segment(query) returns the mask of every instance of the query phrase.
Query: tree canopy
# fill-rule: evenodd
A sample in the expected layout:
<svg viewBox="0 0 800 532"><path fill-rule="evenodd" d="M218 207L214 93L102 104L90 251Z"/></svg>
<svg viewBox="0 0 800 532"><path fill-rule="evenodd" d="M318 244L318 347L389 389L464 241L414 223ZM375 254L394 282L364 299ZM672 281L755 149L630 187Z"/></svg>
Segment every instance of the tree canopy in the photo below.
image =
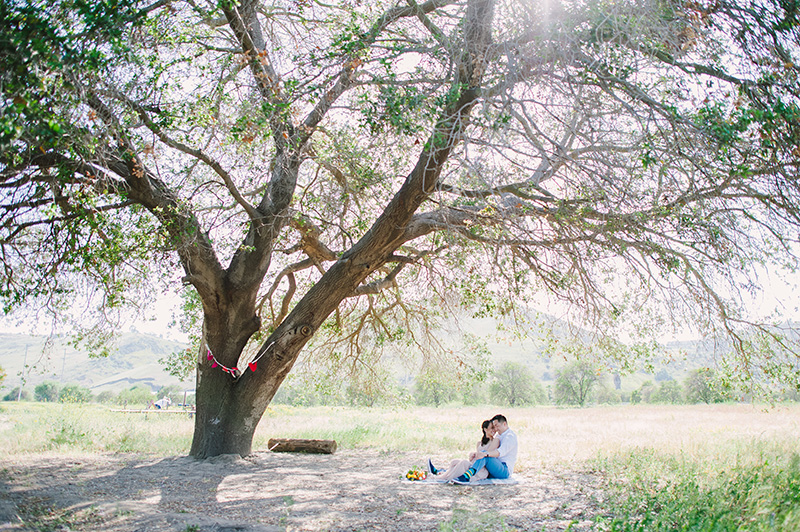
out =
<svg viewBox="0 0 800 532"><path fill-rule="evenodd" d="M259 417L308 341L346 368L373 362L390 339L430 349L438 344L419 324L439 319L452 304L490 315L506 315L546 297L565 303L621 353L618 338L657 335L676 322L713 335L724 333L731 345L730 373L752 381L800 382L792 335L747 314L746 304L764 267L794 269L798 234L800 111L798 104L798 5L790 0L714 1L604 1L430 0L425 2L283 1L1 0L0 68L3 99L0 115L0 250L3 256L0 292L6 312L33 307L59 313L83 296L87 323L101 325L123 306L157 298L152 281L185 287L198 324L198 427L228 400L204 402L205 395L251 400Z"/></svg>

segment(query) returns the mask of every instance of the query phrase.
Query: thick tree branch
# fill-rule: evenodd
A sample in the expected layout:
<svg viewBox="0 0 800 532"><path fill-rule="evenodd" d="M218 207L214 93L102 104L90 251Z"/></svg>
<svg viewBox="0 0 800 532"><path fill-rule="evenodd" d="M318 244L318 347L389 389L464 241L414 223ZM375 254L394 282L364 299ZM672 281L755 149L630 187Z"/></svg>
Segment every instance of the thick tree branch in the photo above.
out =
<svg viewBox="0 0 800 532"><path fill-rule="evenodd" d="M128 195L131 199L148 209L161 223L174 240L177 250L186 273L184 280L194 285L204 297L204 303L215 301L218 305L225 290L223 269L206 234L201 229L200 224L196 217L184 211L176 200L176 196L164 182L146 168L141 160L136 156L133 144L120 126L119 121L110 108L95 94L88 90L88 103L107 126L110 131L118 140L120 147L115 154L107 154L102 161L104 166L124 179L129 188Z"/></svg>

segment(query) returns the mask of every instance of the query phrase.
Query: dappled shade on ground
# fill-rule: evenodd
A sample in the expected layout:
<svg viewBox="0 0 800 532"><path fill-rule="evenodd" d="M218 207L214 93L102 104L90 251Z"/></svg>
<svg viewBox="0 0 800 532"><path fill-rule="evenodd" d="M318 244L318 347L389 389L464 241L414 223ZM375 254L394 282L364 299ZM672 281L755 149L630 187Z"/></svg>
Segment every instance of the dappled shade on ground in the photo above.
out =
<svg viewBox="0 0 800 532"><path fill-rule="evenodd" d="M419 455L346 450L330 455L276 454L262 451L243 460L229 455L200 462L188 457L156 458L122 454L70 455L28 455L0 463L5 471L6 518L18 523L9 530L24 530L12 509L24 519L54 522L85 531L132 532L142 530L178 531L235 529L241 531L285 530L436 530L444 523L458 529L480 523L483 529L563 530L575 520L572 530L590 530L595 511L592 497L599 480L590 473L555 468L526 473L520 485L468 487L405 482L400 478L409 465L419 461Z"/></svg>

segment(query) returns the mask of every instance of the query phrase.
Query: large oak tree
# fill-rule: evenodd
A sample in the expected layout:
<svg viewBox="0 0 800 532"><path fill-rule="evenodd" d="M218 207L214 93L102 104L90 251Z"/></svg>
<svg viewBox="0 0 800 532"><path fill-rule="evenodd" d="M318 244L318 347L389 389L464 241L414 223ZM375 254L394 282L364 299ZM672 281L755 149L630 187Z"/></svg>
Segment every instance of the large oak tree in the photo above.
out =
<svg viewBox="0 0 800 532"><path fill-rule="evenodd" d="M737 375L797 383L797 364L790 338L764 323L753 329L741 307L762 266L794 267L798 232L799 109L798 104L798 6L790 1L635 1L443 0L384 2L293 0L159 0L153 3L130 0L1 0L0 237L2 294L6 311L38 305L58 314L78 294L87 294L100 316L147 295L148 282L158 275L187 286L201 306L202 332L197 353L197 416L191 455L249 454L254 430L270 401L309 341L353 361L388 338L412 337L413 318L430 319L438 304L455 300L493 312L507 312L511 303L496 296L503 290L514 304L545 295L576 305L599 331L639 332L649 311L730 335Z"/></svg>

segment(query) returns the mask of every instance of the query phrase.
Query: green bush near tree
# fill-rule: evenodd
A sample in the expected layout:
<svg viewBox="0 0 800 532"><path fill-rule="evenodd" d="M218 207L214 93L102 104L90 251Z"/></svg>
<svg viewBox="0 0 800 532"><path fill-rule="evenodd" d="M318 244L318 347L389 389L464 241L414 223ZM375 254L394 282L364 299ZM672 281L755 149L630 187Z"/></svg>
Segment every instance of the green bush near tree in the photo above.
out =
<svg viewBox="0 0 800 532"><path fill-rule="evenodd" d="M565 405L575 405L583 407L591 403L592 394L599 380L599 376L595 366L586 361L578 360L568 364L560 369L556 370L556 374L554 390L554 400L556 404Z"/></svg>
<svg viewBox="0 0 800 532"><path fill-rule="evenodd" d="M155 395L149 387L144 385L136 385L128 389L121 391L118 395L116 401L118 404L129 407L145 407L152 401L155 399Z"/></svg>
<svg viewBox="0 0 800 532"><path fill-rule="evenodd" d="M682 404L684 401L684 389L677 381L671 380L665 380L660 383L657 390L654 391L651 396L651 402L655 403L672 404Z"/></svg>
<svg viewBox="0 0 800 532"><path fill-rule="evenodd" d="M490 386L490 394L492 401L500 405L517 406L524 406L534 404L543 404L548 401L543 387L534 377L530 369L520 363L508 361L504 363L495 371L493 380Z"/></svg>
<svg viewBox="0 0 800 532"><path fill-rule="evenodd" d="M655 393L657 389L653 381L648 380L643 382L639 388L631 393L631 404L646 403L651 403L653 394Z"/></svg>
<svg viewBox="0 0 800 532"><path fill-rule="evenodd" d="M595 399L598 404L613 405L620 404L622 401L622 394L612 387L605 385L599 385L595 391Z"/></svg>
<svg viewBox="0 0 800 532"><path fill-rule="evenodd" d="M9 391L3 398L3 401L30 401L32 398L30 391L23 388L20 392L20 387L18 386Z"/></svg>
<svg viewBox="0 0 800 532"><path fill-rule="evenodd" d="M423 373L417 378L414 393L415 403L421 406L441 406L449 403L455 400L458 396L458 390L454 382L447 382L447 380L442 374L432 370Z"/></svg>
<svg viewBox="0 0 800 532"><path fill-rule="evenodd" d="M97 403L104 404L115 403L117 398L117 394L113 391L107 390L97 394L94 399Z"/></svg>
<svg viewBox="0 0 800 532"><path fill-rule="evenodd" d="M43 402L57 402L59 397L60 388L57 383L50 381L45 381L34 388L34 397L36 401Z"/></svg>
<svg viewBox="0 0 800 532"><path fill-rule="evenodd" d="M685 381L686 397L687 402L692 403L703 403L710 404L723 402L726 397L724 387L717 377L714 369L702 368L691 372Z"/></svg>
<svg viewBox="0 0 800 532"><path fill-rule="evenodd" d="M71 383L64 386L59 392L58 401L64 403L89 403L92 399L92 393L88 388L75 384Z"/></svg>

